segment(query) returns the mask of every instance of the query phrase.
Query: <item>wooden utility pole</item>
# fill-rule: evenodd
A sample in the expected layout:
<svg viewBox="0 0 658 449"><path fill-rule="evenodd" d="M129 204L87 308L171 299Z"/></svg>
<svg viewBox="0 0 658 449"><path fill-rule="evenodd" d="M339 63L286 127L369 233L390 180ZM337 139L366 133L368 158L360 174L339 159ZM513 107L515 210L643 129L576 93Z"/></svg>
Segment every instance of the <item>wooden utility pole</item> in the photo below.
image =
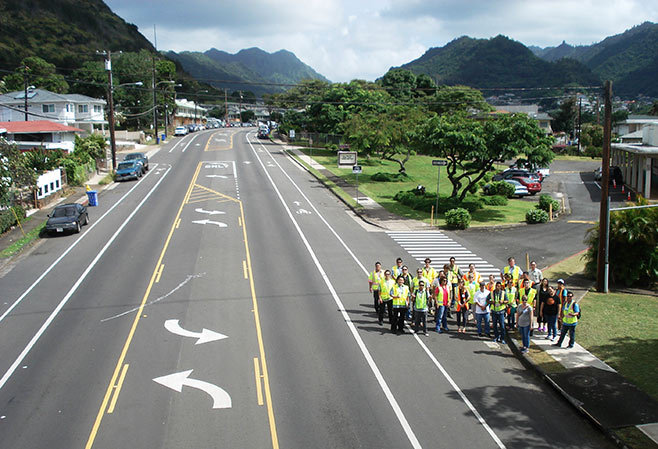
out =
<svg viewBox="0 0 658 449"><path fill-rule="evenodd" d="M606 81L604 85L604 130L602 156L601 202L600 203L599 236L597 267L597 291L602 292L608 289L605 287L606 272L608 268L607 239L607 235L609 216L609 190L610 168L611 139L612 91L612 81Z"/></svg>
<svg viewBox="0 0 658 449"><path fill-rule="evenodd" d="M112 160L112 169L116 171L116 151L115 128L114 108L113 101L113 82L111 60L111 51L107 50L105 53L106 58L105 63L105 69L108 74L108 103L109 109L108 120L110 135L110 141Z"/></svg>

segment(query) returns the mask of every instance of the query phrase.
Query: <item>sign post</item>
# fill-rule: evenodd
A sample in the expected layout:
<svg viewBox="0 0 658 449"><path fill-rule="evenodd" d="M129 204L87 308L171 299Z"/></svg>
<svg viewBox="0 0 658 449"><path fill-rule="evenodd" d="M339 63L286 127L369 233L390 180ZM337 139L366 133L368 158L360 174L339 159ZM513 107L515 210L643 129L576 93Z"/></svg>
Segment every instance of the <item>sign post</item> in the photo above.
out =
<svg viewBox="0 0 658 449"><path fill-rule="evenodd" d="M353 165L352 170L356 177L356 200L357 204L359 204L359 200L358 183L358 176L362 171L362 167L359 165Z"/></svg>
<svg viewBox="0 0 658 449"><path fill-rule="evenodd" d="M440 167L443 166L447 166L447 161L445 160L433 160L432 163L433 166L437 166L438 170L437 171L437 188L436 205L435 210L438 216L439 204L439 195L440 173Z"/></svg>

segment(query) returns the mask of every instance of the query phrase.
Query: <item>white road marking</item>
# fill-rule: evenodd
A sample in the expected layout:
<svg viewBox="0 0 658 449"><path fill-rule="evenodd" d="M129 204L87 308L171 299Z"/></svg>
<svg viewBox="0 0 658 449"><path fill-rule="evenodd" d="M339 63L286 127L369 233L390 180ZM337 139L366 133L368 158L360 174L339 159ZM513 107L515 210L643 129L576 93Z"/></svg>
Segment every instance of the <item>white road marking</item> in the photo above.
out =
<svg viewBox="0 0 658 449"><path fill-rule="evenodd" d="M180 393L184 385L198 389L205 392L213 398L213 409L223 409L232 407L232 401L230 395L222 388L208 382L189 378L188 376L194 371L192 370L185 371L164 376L152 379L157 383Z"/></svg>
<svg viewBox="0 0 658 449"><path fill-rule="evenodd" d="M49 316L18 357L6 372L0 380L0 388L1 390L8 380L25 358L60 312L104 254L125 227L132 219L159 186L161 182L165 179L170 170L164 175L158 181L124 221L115 232L80 276L68 292Z"/></svg>
<svg viewBox="0 0 658 449"><path fill-rule="evenodd" d="M321 274L350 330L391 405L409 440L414 448L421 448L420 444L388 386L382 376L378 368L345 309L341 301L315 255L299 226L291 213L279 191L254 148L249 141L252 150L281 201L289 216L296 228ZM506 447L482 417L451 377L424 343L415 335L417 341L452 387L459 395L486 431L501 449ZM368 271L342 239L309 199L283 168L268 152L281 171L307 202L360 268L366 276Z"/></svg>
<svg viewBox="0 0 658 449"><path fill-rule="evenodd" d="M221 228L224 228L229 226L225 223L213 221L206 219L203 220L198 220L192 221L192 223L204 225L208 224L215 225Z"/></svg>
<svg viewBox="0 0 658 449"><path fill-rule="evenodd" d="M225 212L221 211L214 210L210 211L205 210L202 208L196 208L195 211L196 212L211 215L225 214Z"/></svg>
<svg viewBox="0 0 658 449"><path fill-rule="evenodd" d="M195 345L211 342L228 338L226 335L210 330L203 328L201 332L197 332L189 331L181 327L178 319L165 320L164 327L171 333L184 337L196 338L198 339Z"/></svg>

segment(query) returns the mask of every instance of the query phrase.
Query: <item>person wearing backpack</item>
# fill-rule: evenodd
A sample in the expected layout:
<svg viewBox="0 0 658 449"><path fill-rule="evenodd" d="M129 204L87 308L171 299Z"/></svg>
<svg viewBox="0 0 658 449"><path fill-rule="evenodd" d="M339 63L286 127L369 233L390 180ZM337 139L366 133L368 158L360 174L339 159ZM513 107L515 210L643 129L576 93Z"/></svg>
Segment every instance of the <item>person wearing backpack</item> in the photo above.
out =
<svg viewBox="0 0 658 449"><path fill-rule="evenodd" d="M561 347L563 341L568 331L569 334L569 343L567 348L573 348L575 343L575 331L580 315L580 307L574 300L572 292L568 290L566 300L563 304L562 309L562 326L559 339L557 343L553 344L553 346Z"/></svg>

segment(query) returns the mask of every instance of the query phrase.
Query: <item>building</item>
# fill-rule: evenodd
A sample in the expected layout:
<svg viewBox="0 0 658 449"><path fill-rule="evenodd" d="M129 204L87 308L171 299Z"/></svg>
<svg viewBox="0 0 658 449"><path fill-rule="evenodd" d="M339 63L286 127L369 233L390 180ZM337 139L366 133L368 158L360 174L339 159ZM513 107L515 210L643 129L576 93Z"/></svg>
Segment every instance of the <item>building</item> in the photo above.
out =
<svg viewBox="0 0 658 449"><path fill-rule="evenodd" d="M616 135L624 137L628 135L642 130L647 125L658 125L658 116L638 115L629 115L627 119L614 125L613 131Z"/></svg>
<svg viewBox="0 0 658 449"><path fill-rule="evenodd" d="M208 110L197 103L186 99L175 99L176 109L173 119L173 126L179 126L195 123L201 123L206 120L206 115Z"/></svg>
<svg viewBox="0 0 658 449"><path fill-rule="evenodd" d="M553 132L551 126L552 117L546 113L539 111L539 106L535 104L530 105L505 105L495 106L496 110L496 113L507 113L511 114L518 113L523 113L534 119L542 130L548 135L552 135Z"/></svg>
<svg viewBox="0 0 658 449"><path fill-rule="evenodd" d="M628 144L624 143L612 144L611 149L611 165L620 167L623 174L624 183L638 194L643 196L648 199L658 200L658 124L652 124L646 125L642 128L642 143L636 144Z"/></svg>
<svg viewBox="0 0 658 449"><path fill-rule="evenodd" d="M37 148L42 148L51 150L58 149L71 153L74 149L75 141L75 136L84 133L84 130L59 123L45 120L37 121L12 121L0 122L0 129L4 129L3 136L9 141L16 144L20 150L25 151L31 150Z"/></svg>
<svg viewBox="0 0 658 449"><path fill-rule="evenodd" d="M47 120L59 123L66 126L71 126L82 130L89 135L98 129L103 130L107 123L104 110L107 101L77 94L58 94L42 89L28 89L27 94L27 103L28 121L42 121ZM25 121L25 91L17 91L0 95L0 122L14 122Z"/></svg>

